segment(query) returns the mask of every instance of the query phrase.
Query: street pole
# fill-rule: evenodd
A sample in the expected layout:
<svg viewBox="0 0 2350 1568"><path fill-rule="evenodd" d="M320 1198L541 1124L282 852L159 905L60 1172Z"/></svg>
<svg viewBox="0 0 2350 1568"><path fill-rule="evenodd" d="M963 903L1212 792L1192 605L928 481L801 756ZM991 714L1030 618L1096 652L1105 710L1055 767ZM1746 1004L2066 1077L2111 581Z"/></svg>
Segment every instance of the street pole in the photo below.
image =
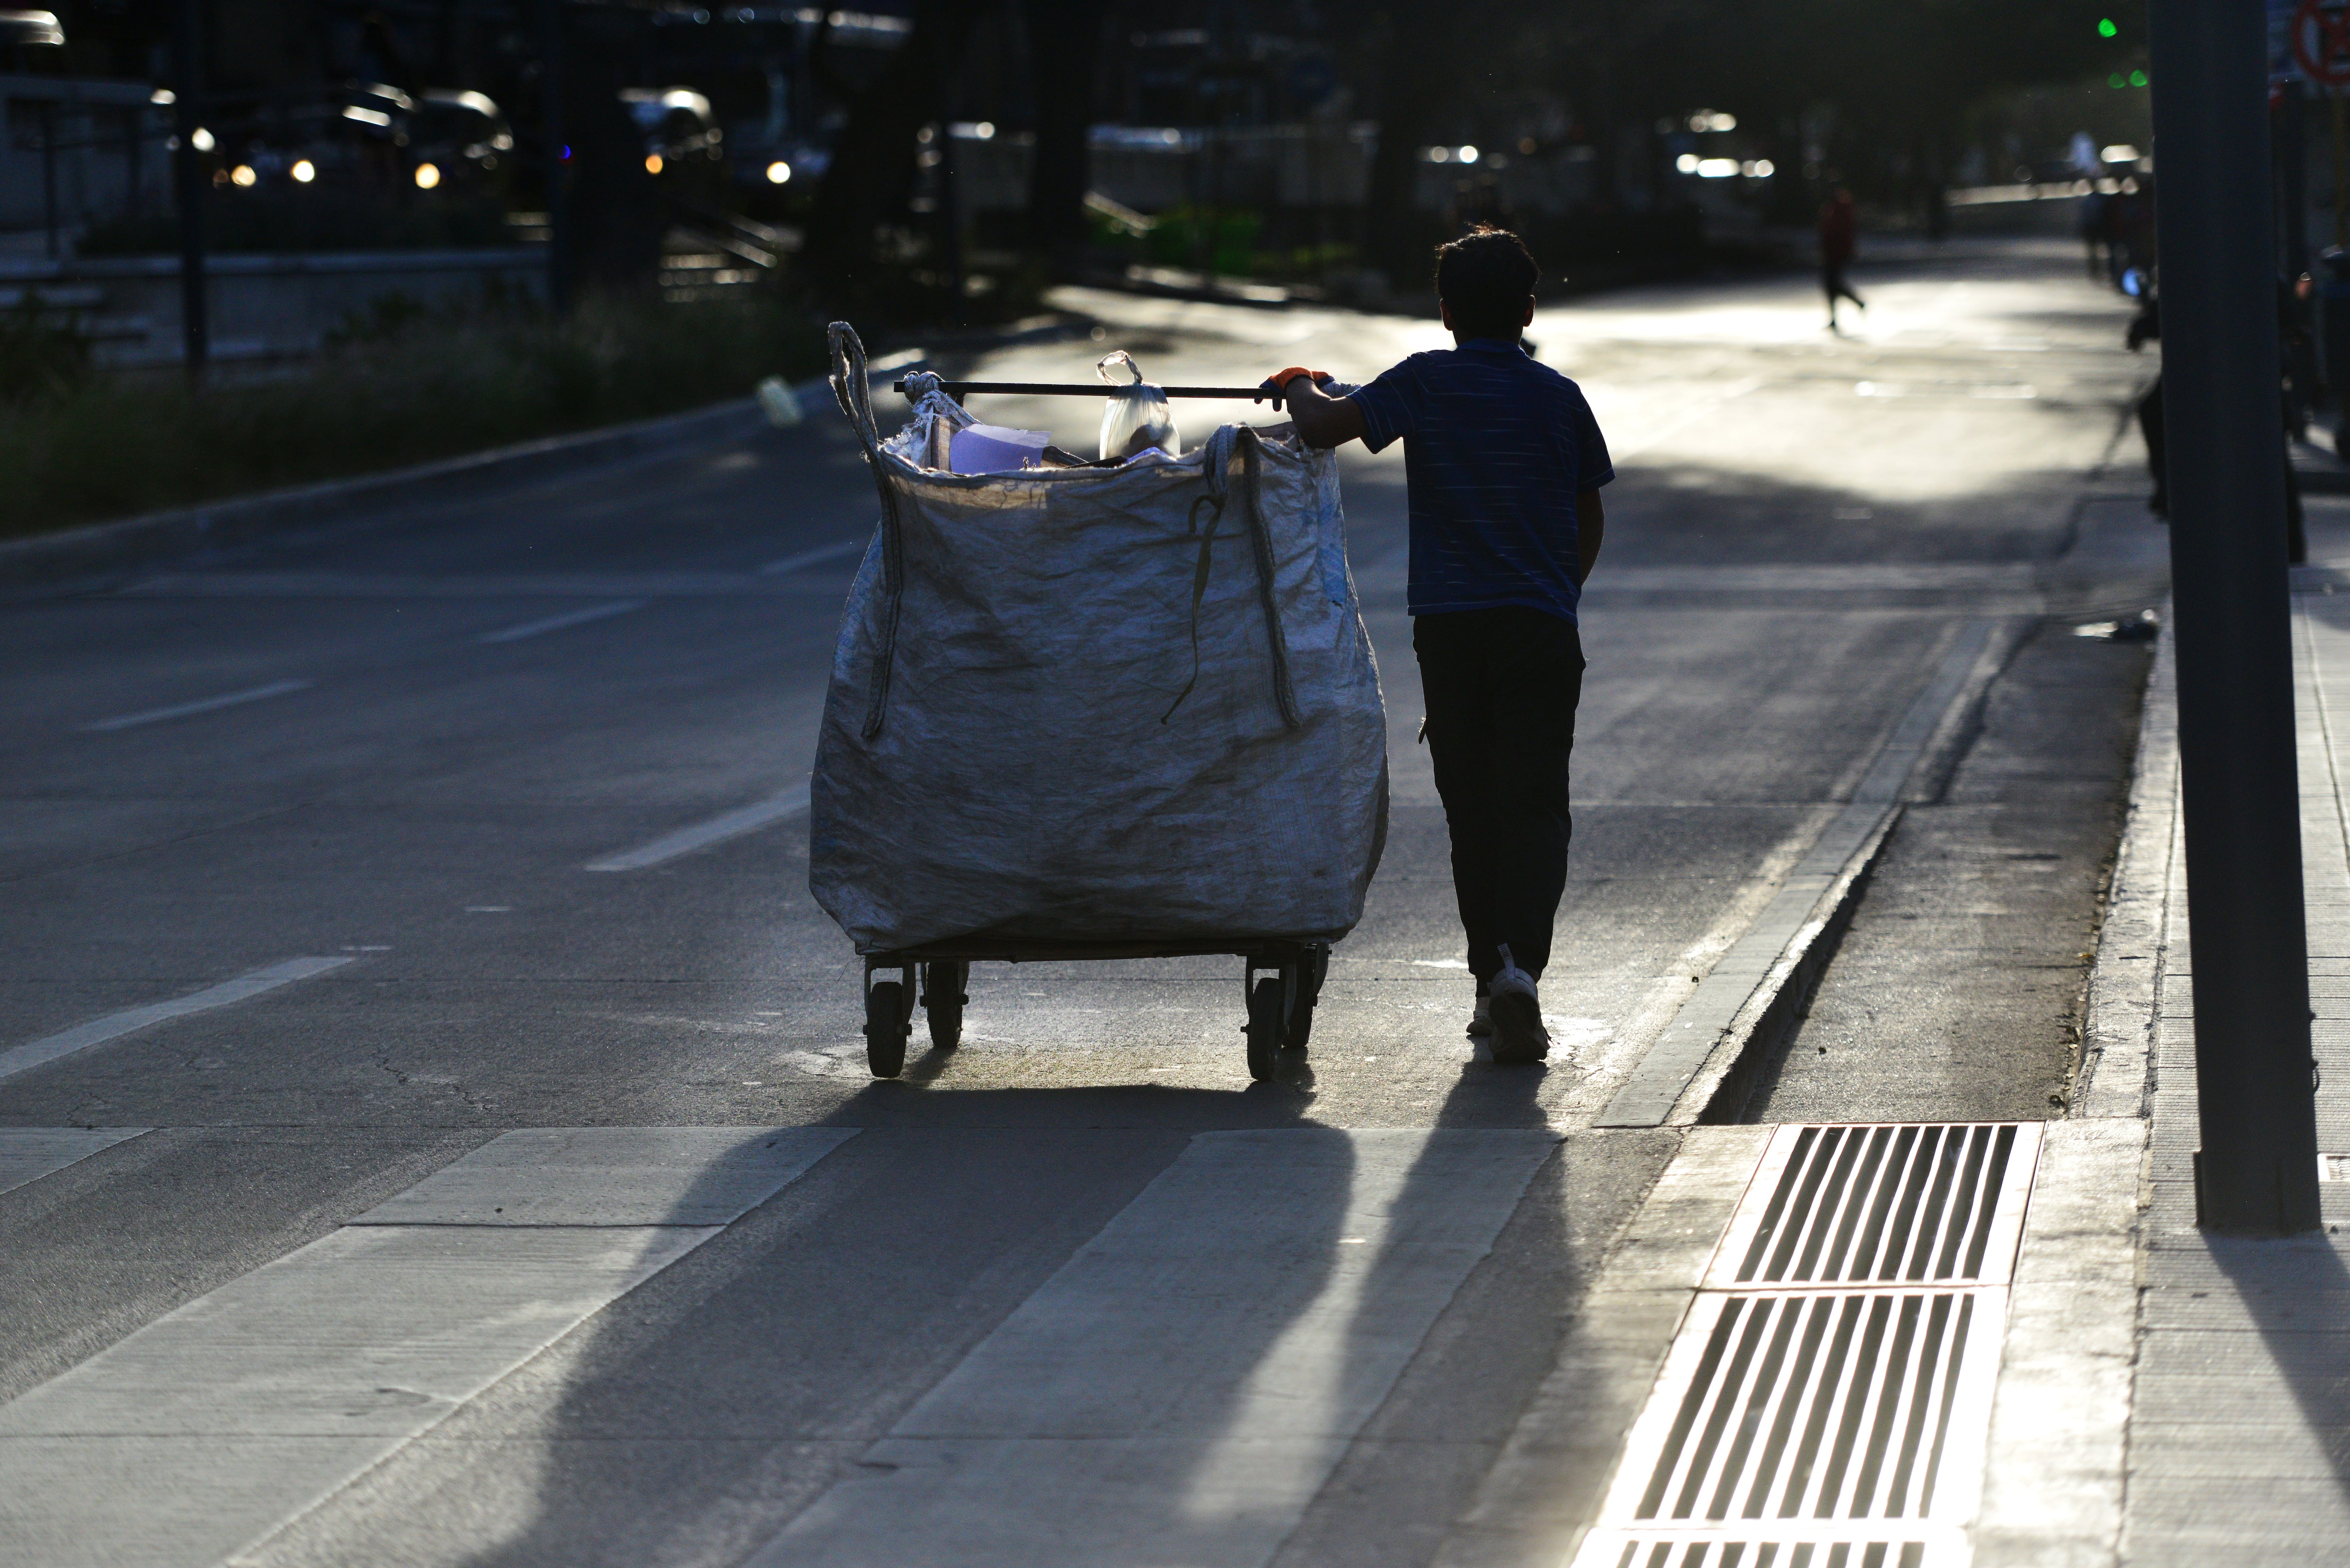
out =
<svg viewBox="0 0 2350 1568"><path fill-rule="evenodd" d="M557 316L567 315L571 301L571 243L563 101L565 49L563 0L540 0L543 135L549 233L549 251L546 282L550 306Z"/></svg>
<svg viewBox="0 0 2350 1568"><path fill-rule="evenodd" d="M2350 136L2345 135L2345 103L2339 87L2328 89L2332 130L2333 168L2334 179L2334 245L2350 247L2350 152L2345 152L2345 142L2350 142Z"/></svg>
<svg viewBox="0 0 2350 1568"><path fill-rule="evenodd" d="M2281 85L2275 124L2277 129L2278 200L2285 276L2293 279L2311 270L2307 230L2306 125L2303 84L2291 79Z"/></svg>
<svg viewBox="0 0 2350 1568"><path fill-rule="evenodd" d="M2178 710L2201 1149L2196 1159L2199 1224L2215 1231L2278 1236L2320 1224L2299 815L2281 428L2281 378L2266 104L2265 22L2260 7L2195 0L2153 0L2150 6L2163 356Z"/></svg>
<svg viewBox="0 0 2350 1568"><path fill-rule="evenodd" d="M203 30L200 10L202 0L179 0L174 16L175 88L174 112L177 143L174 158L174 180L181 255L181 286L184 366L190 377L200 377L205 369L209 348L206 296L203 204L207 195L201 158L193 140L199 125Z"/></svg>

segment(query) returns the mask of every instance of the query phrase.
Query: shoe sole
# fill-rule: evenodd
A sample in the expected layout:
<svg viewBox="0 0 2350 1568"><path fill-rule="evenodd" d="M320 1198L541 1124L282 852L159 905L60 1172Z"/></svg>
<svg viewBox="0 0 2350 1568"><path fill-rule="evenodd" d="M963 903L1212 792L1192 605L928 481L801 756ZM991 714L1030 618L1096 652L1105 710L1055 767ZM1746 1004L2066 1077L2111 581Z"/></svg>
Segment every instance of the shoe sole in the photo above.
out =
<svg viewBox="0 0 2350 1568"><path fill-rule="evenodd" d="M1505 1064L1527 1064L1544 1059L1550 1044L1534 997L1506 993L1493 997L1489 1012L1493 1025L1492 1051L1494 1063Z"/></svg>

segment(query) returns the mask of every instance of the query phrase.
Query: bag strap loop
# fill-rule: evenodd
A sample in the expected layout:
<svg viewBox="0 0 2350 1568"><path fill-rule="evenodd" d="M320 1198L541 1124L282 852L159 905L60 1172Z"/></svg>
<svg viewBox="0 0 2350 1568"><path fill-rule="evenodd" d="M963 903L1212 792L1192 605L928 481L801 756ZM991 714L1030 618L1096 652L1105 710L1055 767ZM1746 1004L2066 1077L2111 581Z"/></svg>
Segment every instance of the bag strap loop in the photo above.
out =
<svg viewBox="0 0 2350 1568"><path fill-rule="evenodd" d="M895 646L902 607L904 576L899 490L883 461L871 406L870 378L861 340L847 322L832 322L827 330L834 369L829 380L837 402L854 427L873 474L881 504L880 525L885 606L879 643L876 651L868 711L860 732L868 741L879 735L885 721L890 689Z"/></svg>
<svg viewBox="0 0 2350 1568"><path fill-rule="evenodd" d="M1262 475L1262 438L1253 428L1232 424L1218 428L1203 445L1203 474L1207 492L1192 503L1187 536L1198 535L1200 542L1191 596L1190 633L1193 660L1191 676L1160 720L1166 723L1195 687L1200 670L1200 616L1211 574L1211 549L1229 494L1229 464L1236 447L1242 459L1243 496L1258 581L1259 597L1267 626L1274 700L1285 727L1295 731L1304 723L1294 689L1275 587L1272 537L1260 504ZM1200 526L1202 508L1212 508L1204 533Z"/></svg>

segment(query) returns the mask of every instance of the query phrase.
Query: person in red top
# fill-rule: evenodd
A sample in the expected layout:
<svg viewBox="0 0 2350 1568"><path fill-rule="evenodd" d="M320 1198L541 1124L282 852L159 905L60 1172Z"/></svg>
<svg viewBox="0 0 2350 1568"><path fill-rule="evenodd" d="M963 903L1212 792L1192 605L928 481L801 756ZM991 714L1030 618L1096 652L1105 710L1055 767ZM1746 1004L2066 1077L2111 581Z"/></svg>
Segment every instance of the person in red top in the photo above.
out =
<svg viewBox="0 0 2350 1568"><path fill-rule="evenodd" d="M1848 285L1844 273L1855 254L1856 236L1856 211L1849 189L1839 186L1821 209L1817 232L1821 256L1823 286L1826 296L1829 330L1839 331L1835 310L1840 297L1866 311L1866 303Z"/></svg>

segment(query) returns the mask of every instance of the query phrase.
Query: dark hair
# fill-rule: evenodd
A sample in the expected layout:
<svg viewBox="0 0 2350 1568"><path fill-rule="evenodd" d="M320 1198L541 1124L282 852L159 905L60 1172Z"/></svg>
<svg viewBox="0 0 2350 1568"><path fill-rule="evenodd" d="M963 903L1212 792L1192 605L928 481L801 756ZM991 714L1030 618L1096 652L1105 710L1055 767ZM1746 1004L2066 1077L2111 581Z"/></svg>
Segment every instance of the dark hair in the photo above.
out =
<svg viewBox="0 0 2350 1568"><path fill-rule="evenodd" d="M1509 231L1480 223L1462 237L1436 247L1435 281L1438 296L1449 311L1453 327L1465 338L1499 337L1514 341L1520 336L1528 306L1540 275L1536 261L1520 238Z"/></svg>

